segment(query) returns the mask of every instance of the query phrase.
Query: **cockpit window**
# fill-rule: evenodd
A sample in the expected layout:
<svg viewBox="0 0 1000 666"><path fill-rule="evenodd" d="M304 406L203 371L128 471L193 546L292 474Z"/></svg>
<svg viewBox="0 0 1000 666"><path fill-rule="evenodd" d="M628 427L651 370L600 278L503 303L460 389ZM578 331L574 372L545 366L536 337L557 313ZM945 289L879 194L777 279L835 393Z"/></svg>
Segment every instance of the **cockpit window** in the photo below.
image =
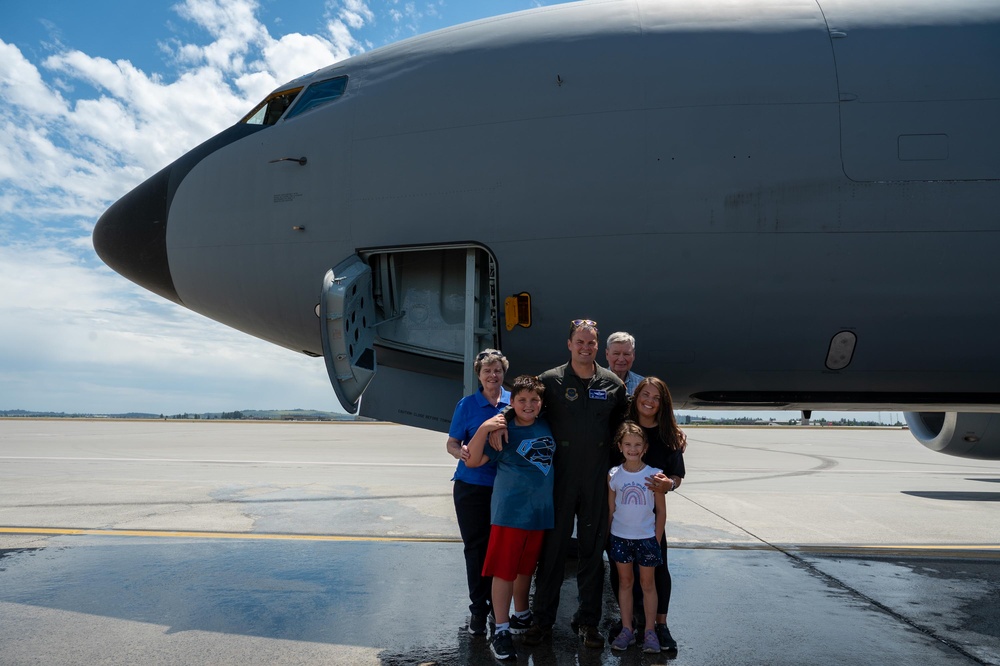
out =
<svg viewBox="0 0 1000 666"><path fill-rule="evenodd" d="M275 124L303 88L299 87L292 89L271 94L240 121L243 123L261 125L271 125Z"/></svg>
<svg viewBox="0 0 1000 666"><path fill-rule="evenodd" d="M287 120L319 106L333 101L342 96L346 88L348 76L342 76L310 84L287 115Z"/></svg>

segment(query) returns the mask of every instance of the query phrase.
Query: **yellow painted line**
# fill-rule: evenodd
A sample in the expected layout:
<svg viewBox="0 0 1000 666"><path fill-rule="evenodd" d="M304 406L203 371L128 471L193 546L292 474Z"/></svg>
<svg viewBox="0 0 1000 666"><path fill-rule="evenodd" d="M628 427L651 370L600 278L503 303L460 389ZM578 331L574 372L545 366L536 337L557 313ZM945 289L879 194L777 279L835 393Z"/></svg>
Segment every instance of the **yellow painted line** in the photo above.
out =
<svg viewBox="0 0 1000 666"><path fill-rule="evenodd" d="M461 539L445 537L393 537L291 534L247 533L149 530L123 530L62 528L20 527L0 527L0 534L22 534L62 536L69 535L149 537L166 538L193 538L259 540L321 541L346 542L414 542L437 543L461 543Z"/></svg>

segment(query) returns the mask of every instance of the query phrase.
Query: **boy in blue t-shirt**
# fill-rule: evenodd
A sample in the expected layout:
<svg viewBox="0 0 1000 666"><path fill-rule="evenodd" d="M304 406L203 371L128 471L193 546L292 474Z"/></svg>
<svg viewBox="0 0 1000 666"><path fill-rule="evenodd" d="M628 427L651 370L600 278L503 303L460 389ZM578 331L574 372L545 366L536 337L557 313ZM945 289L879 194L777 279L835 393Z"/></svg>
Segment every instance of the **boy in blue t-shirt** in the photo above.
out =
<svg viewBox="0 0 1000 666"><path fill-rule="evenodd" d="M512 423L502 415L490 418L481 425L467 447L470 456L464 462L469 467L476 467L492 460L497 462L497 472L492 499L491 533L483 570L483 576L493 576L492 594L496 628L491 647L494 657L502 660L517 657L510 634L526 632L532 620L528 607L531 577L536 566L544 532L554 526L552 462L556 446L548 425L537 417L541 410L544 387L537 377L523 375L515 379L511 393ZM484 448L490 433L502 429L508 430L507 441L499 451ZM513 598L515 614L510 617L510 605Z"/></svg>

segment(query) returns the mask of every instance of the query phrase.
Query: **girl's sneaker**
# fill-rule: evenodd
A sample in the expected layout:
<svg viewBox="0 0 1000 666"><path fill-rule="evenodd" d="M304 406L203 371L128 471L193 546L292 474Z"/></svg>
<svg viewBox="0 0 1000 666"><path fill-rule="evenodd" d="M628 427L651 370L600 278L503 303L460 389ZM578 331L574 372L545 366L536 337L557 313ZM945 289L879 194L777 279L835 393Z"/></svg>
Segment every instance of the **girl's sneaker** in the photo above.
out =
<svg viewBox="0 0 1000 666"><path fill-rule="evenodd" d="M633 632L631 629L623 627L621 631L616 638L612 642L610 647L614 650L626 650L631 645L635 644L635 637Z"/></svg>
<svg viewBox="0 0 1000 666"><path fill-rule="evenodd" d="M649 630L644 633L643 652L648 653L659 653L661 649L660 643L654 630Z"/></svg>

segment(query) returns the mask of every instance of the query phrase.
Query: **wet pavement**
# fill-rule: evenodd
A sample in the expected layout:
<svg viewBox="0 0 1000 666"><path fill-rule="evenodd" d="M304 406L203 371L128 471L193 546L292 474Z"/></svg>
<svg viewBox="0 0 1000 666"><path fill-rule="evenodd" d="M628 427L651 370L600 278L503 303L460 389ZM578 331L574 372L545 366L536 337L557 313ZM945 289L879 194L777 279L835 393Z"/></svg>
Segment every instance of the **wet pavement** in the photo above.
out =
<svg viewBox="0 0 1000 666"><path fill-rule="evenodd" d="M468 636L463 561L450 503L450 463L439 435L390 426L204 426L188 431L142 426L10 428L0 421L0 664L495 664L485 639ZM569 566L553 641L532 648L515 639L520 664L1000 664L1000 550L994 493L1000 465L940 457L892 434L760 433L691 430L688 479L669 505L670 567L673 579L670 626L681 647L675 656L587 649L569 630L576 597L574 571ZM618 616L613 599L605 595L605 625Z"/></svg>
<svg viewBox="0 0 1000 666"><path fill-rule="evenodd" d="M7 552L0 562L0 664L56 663L179 663L492 664L486 640L467 635L461 581L446 565L461 558L460 545L448 543L335 543L74 536L55 538L45 549ZM808 556L800 560L776 551L685 549L671 550L675 612L670 626L681 647L675 656L642 654L636 646L622 653L584 648L568 627L574 593L571 567L563 593L565 600L552 642L531 648L516 640L520 664L561 664L960 664L997 663L1000 653L1000 578L995 560L869 559ZM610 597L605 600L609 618L614 613Z"/></svg>

